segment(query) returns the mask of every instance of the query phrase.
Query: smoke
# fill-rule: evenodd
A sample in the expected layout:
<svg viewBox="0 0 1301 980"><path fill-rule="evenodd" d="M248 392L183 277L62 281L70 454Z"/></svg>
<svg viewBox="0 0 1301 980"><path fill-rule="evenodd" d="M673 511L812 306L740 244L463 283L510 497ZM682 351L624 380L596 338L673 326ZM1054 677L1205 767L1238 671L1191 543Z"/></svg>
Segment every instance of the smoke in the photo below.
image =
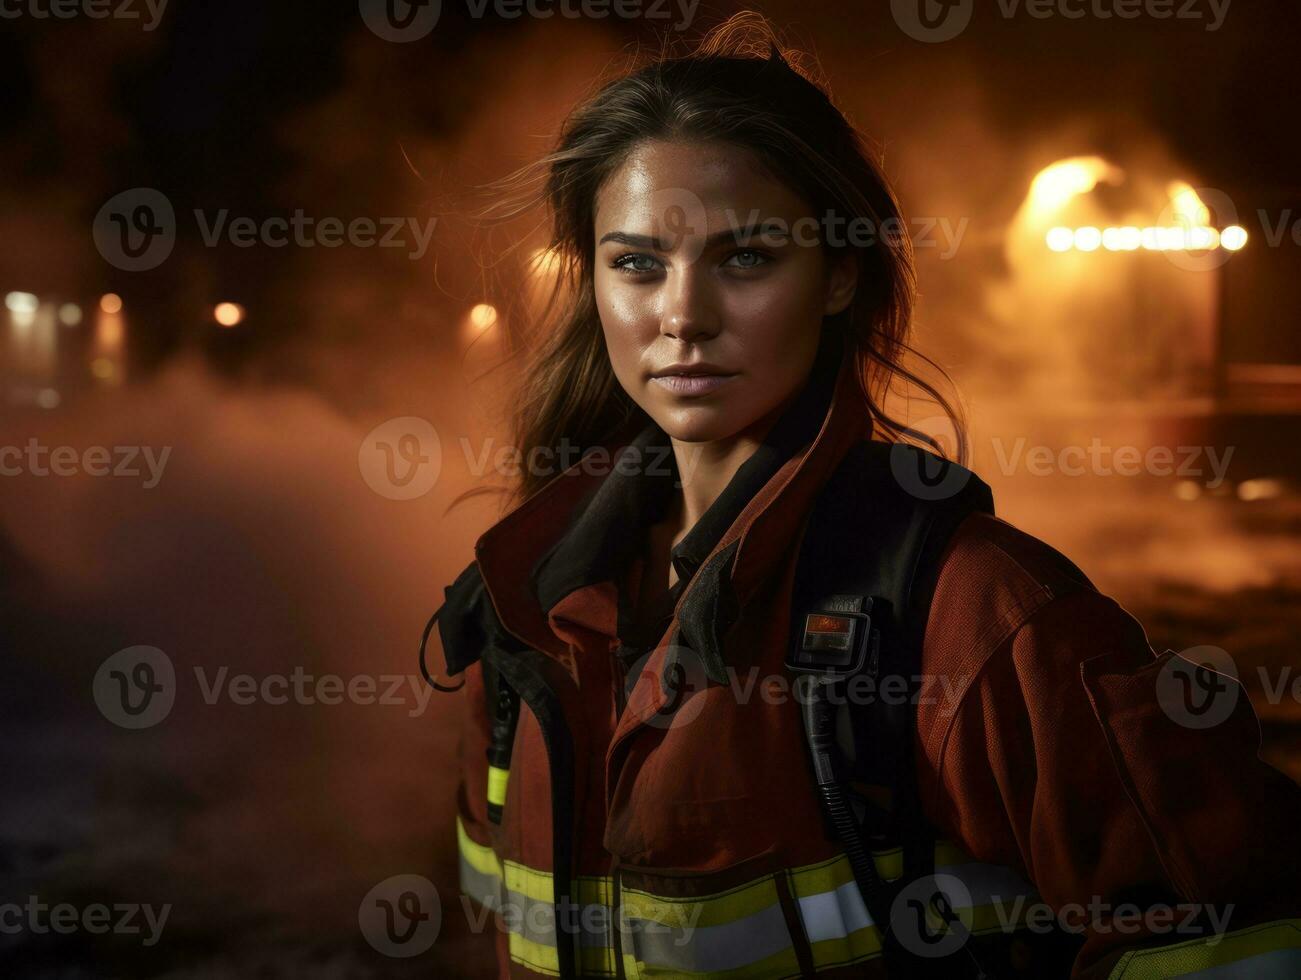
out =
<svg viewBox="0 0 1301 980"><path fill-rule="evenodd" d="M44 448L46 465L66 446L82 460L93 446L112 450L116 470L132 448L166 461L152 489L137 455L138 475L39 475L40 463L3 480L3 537L14 551L4 578L22 574L28 591L25 623L13 635L26 684L6 696L6 738L18 742L31 770L8 790L3 830L5 854L42 855L29 872L45 891L175 904L171 928L209 943L228 930L257 943L356 934L357 905L370 886L395 872L428 874L449 902L457 892L451 868L455 738L461 699L432 692L416 675L416 639L450 579L468 562L476 530L493 519L481 503L443 513L467 479L450 455L433 490L414 500L392 500L370 488L361 453L370 419L348 419L308 390L234 388L191 361L180 361L149 383L54 414L6 419L0 445ZM102 714L91 695L96 668L117 650L138 645L157 647L175 667L177 696L170 715L146 731L121 730ZM356 700L316 685L326 677L369 685ZM244 703L235 686L238 674L273 685ZM423 413L450 430L432 398Z"/></svg>

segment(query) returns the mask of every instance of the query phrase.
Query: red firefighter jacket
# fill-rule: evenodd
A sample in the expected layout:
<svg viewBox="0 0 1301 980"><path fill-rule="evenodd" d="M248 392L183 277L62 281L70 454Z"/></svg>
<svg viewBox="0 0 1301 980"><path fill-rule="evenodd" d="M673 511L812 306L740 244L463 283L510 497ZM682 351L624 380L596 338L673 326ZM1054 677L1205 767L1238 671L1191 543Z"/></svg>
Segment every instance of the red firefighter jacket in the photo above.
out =
<svg viewBox="0 0 1301 980"><path fill-rule="evenodd" d="M449 671L466 675L457 819L462 891L494 911L501 976L884 976L881 934L866 910L841 847L824 830L797 702L784 666L795 560L812 500L851 444L871 436L850 359L842 361L809 441L773 465L683 588L664 639L624 677L619 632L626 587L641 565L620 548L571 575L547 573L548 558L569 547L605 481L619 479L615 452L574 464L479 537L475 561L449 590L440 630ZM934 870L969 934L1031 938L1049 931L1075 940L1064 968L1035 960L1035 943L1013 944L998 960L1007 975L1094 978L1301 976L1301 925L1297 908L1301 790L1259 758L1259 721L1237 681L1168 653L1156 657L1140 625L1054 549L990 515L974 514L961 523L943 557L925 634L913 756L924 812L939 833ZM508 770L486 762L492 725L483 687L485 661L522 694ZM685 695L662 680L674 641L698 652ZM1179 698L1207 679L1218 693L1210 723L1203 703ZM886 879L902 874L898 849L874 854ZM500 822L489 817L489 797L500 805Z"/></svg>

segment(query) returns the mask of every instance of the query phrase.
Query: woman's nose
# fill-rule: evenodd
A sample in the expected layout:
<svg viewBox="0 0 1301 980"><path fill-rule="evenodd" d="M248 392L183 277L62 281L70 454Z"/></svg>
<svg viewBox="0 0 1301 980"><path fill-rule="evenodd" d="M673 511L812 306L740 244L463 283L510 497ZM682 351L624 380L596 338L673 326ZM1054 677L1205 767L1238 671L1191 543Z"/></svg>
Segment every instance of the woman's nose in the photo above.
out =
<svg viewBox="0 0 1301 980"><path fill-rule="evenodd" d="M716 334L720 327L720 320L712 292L704 278L694 266L671 274L668 278L661 325L661 333L684 342L702 339Z"/></svg>

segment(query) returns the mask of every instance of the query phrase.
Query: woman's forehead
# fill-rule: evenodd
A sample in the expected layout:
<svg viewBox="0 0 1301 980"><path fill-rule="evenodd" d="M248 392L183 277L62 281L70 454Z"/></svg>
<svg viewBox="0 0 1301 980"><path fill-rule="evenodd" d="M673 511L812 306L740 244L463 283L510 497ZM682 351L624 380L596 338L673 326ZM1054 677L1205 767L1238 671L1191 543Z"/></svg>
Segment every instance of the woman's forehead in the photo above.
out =
<svg viewBox="0 0 1301 980"><path fill-rule="evenodd" d="M659 227L680 225L684 217L706 219L710 227L721 222L747 224L751 218L794 217L806 210L798 195L768 172L753 153L739 146L716 142L656 141L640 143L605 182L596 196L595 223L598 237L611 229L653 235Z"/></svg>

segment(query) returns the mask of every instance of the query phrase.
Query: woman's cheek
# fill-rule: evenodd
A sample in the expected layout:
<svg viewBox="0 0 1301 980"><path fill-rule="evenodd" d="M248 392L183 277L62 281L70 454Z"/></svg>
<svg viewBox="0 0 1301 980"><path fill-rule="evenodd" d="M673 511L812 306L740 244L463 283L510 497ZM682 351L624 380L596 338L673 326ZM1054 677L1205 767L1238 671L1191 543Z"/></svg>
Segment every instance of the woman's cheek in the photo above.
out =
<svg viewBox="0 0 1301 980"><path fill-rule="evenodd" d="M736 294L729 308L727 320L754 358L766 363L775 358L785 360L806 346L816 346L809 332L816 336L816 326L820 324L820 311L813 306L814 298L810 295L806 284L796 277L775 276L760 283L752 283L750 288Z"/></svg>
<svg viewBox="0 0 1301 980"><path fill-rule="evenodd" d="M658 330L653 314L648 313L643 300L625 295L617 289L603 291L598 289L596 299L597 310L614 374L624 389L635 398L639 397L643 356L644 350L653 342Z"/></svg>

